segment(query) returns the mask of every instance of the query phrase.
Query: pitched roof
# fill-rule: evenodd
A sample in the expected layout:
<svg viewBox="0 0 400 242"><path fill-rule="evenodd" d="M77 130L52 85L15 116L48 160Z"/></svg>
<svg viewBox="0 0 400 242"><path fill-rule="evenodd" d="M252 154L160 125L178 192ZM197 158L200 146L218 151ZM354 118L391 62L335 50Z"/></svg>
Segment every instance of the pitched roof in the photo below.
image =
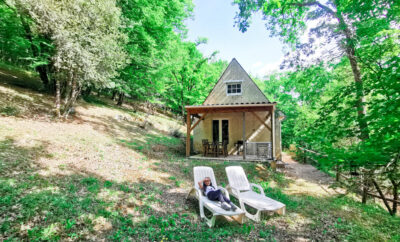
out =
<svg viewBox="0 0 400 242"><path fill-rule="evenodd" d="M206 99L203 103L203 105L218 105L241 104L270 103L264 94L257 85L250 77L247 73L234 57L221 76L220 78ZM226 83L230 82L241 82L242 95L227 95L226 90Z"/></svg>

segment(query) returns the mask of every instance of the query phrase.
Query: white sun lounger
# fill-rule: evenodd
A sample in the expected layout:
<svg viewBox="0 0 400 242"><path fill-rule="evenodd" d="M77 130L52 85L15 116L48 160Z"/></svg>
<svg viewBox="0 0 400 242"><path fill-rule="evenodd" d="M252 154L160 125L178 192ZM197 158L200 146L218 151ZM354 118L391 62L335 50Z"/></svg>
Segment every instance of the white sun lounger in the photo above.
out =
<svg viewBox="0 0 400 242"><path fill-rule="evenodd" d="M241 209L245 212L247 217L255 221L260 221L261 213L264 211L275 212L281 215L285 215L285 204L272 199L265 196L264 191L261 186L257 184L249 183L244 171L241 166L230 166L225 168L229 182L228 191L230 191L232 195L238 199L240 204ZM245 204L256 209L258 211L254 214L250 214L245 208ZM261 194L258 193L252 190L254 186L260 190Z"/></svg>
<svg viewBox="0 0 400 242"><path fill-rule="evenodd" d="M212 201L207 198L203 193L199 187L198 182L202 180L206 177L210 177L213 186L219 189L226 194L224 195L229 198L229 195L226 189L222 187L218 187L216 181L213 170L212 168L203 166L193 167L194 179L194 186L188 194L187 199L190 195L194 195L199 201L200 215L202 219L206 220L209 227L213 227L217 216L228 216L232 218L242 224L245 217L245 213L239 208L236 209L236 211L227 211L223 209L218 201ZM204 208L207 208L212 214L212 218L208 219L204 213Z"/></svg>

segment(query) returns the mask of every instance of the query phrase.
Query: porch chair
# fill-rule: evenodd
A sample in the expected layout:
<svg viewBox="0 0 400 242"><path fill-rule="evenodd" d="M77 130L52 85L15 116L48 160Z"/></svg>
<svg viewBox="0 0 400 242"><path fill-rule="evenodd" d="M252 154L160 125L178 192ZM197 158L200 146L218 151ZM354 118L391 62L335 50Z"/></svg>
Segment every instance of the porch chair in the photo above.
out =
<svg viewBox="0 0 400 242"><path fill-rule="evenodd" d="M236 211L230 211L224 210L221 206L220 202L216 201L212 201L208 199L204 194L203 196L203 191L198 187L198 182L202 180L206 177L210 177L213 186L221 190L225 195L225 196L229 198L229 194L226 189L222 187L218 187L216 181L213 170L212 168L203 166L193 167L194 181L194 186L191 190L187 196L187 200L190 196L194 196L199 201L200 215L201 218L204 219L209 227L213 227L215 225L215 221L217 216L228 216L232 218L238 222L242 224L245 217L245 213L239 208L236 209ZM205 216L204 212L204 208L206 208L212 213L212 217L210 219Z"/></svg>
<svg viewBox="0 0 400 242"><path fill-rule="evenodd" d="M264 211L275 212L281 215L285 215L285 204L282 203L265 196L264 192L261 186L257 184L249 183L244 171L241 166L230 166L225 168L229 182L228 189L234 197L236 197L239 201L241 209L244 211L247 217L257 222L259 222L261 218L261 213ZM245 205L255 208L258 211L254 214L251 214L246 210ZM258 193L252 190L255 187L260 190L261 194Z"/></svg>
<svg viewBox="0 0 400 242"><path fill-rule="evenodd" d="M213 157L218 157L219 153L219 142L217 141L213 141L211 144L210 150Z"/></svg>
<svg viewBox="0 0 400 242"><path fill-rule="evenodd" d="M223 140L222 142L221 153L224 157L227 157L228 156L228 152L227 145L228 147L228 142L227 140Z"/></svg>
<svg viewBox="0 0 400 242"><path fill-rule="evenodd" d="M204 157L208 156L209 152L211 151L212 153L212 147L210 145L209 141L207 139L203 139L202 141L203 151L203 156L206 156Z"/></svg>

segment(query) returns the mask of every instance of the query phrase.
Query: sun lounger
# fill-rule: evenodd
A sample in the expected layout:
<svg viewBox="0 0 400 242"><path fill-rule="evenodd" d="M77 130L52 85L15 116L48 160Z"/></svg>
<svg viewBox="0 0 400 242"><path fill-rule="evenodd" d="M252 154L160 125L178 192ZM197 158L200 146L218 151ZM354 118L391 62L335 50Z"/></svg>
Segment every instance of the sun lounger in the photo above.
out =
<svg viewBox="0 0 400 242"><path fill-rule="evenodd" d="M196 197L199 201L200 215L202 219L206 220L209 227L213 227L217 216L228 216L232 218L240 223L243 223L245 213L239 208L236 209L236 211L227 211L223 209L218 201L212 201L207 198L199 187L198 182L202 180L206 177L210 177L213 186L221 190L225 195L225 196L229 198L229 194L226 189L222 187L218 187L216 181L213 170L212 168L203 166L193 167L194 179L194 186L189 193L188 197L192 195ZM204 208L208 209L212 214L212 218L207 218L204 213Z"/></svg>
<svg viewBox="0 0 400 242"><path fill-rule="evenodd" d="M241 166L230 166L226 167L226 171L229 183L228 189L234 197L236 197L239 201L241 209L245 212L247 217L255 221L260 221L261 213L264 211L275 212L282 215L285 213L285 205L282 203L272 199L265 196L264 191L261 186L257 184L249 183L244 171ZM245 204L257 210L256 214L250 214L246 209ZM253 191L254 186L260 190L261 194Z"/></svg>

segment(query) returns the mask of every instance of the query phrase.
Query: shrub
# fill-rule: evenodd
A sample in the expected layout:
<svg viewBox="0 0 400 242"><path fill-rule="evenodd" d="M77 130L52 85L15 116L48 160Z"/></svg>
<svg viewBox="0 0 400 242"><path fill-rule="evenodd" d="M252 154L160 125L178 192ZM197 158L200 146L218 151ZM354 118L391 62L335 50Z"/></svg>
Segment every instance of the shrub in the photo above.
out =
<svg viewBox="0 0 400 242"><path fill-rule="evenodd" d="M186 136L178 129L176 128L170 131L170 136L177 138L182 138Z"/></svg>
<svg viewBox="0 0 400 242"><path fill-rule="evenodd" d="M2 114L8 116L17 116L20 112L20 110L16 107L10 106L7 106L0 108L0 114Z"/></svg>

